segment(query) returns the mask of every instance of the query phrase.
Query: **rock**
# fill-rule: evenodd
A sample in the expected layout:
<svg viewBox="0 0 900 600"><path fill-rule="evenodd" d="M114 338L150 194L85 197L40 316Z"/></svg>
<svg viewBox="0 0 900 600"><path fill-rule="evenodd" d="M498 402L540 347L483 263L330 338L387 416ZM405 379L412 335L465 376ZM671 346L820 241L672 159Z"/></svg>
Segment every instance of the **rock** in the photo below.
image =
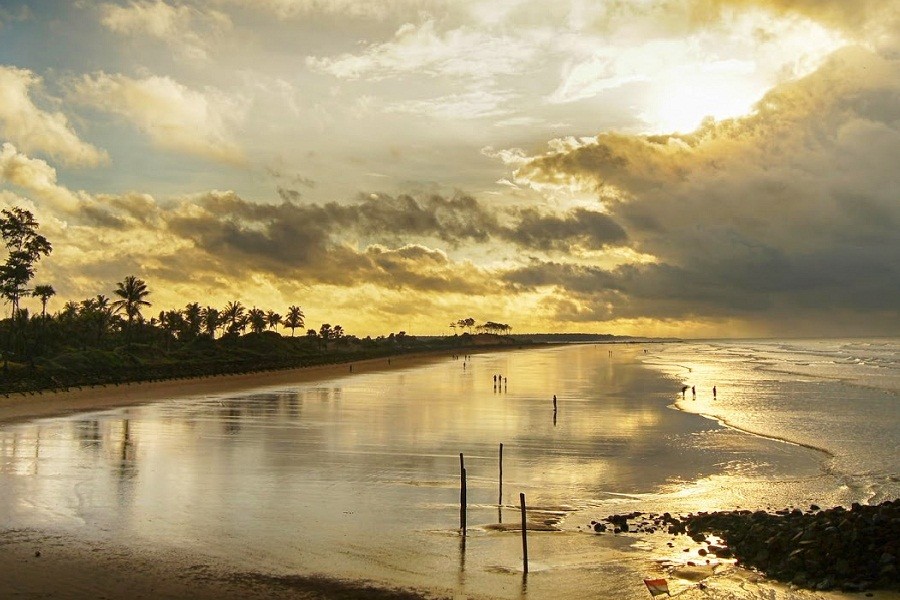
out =
<svg viewBox="0 0 900 600"><path fill-rule="evenodd" d="M658 517L653 515L629 527L627 521L642 516L640 512L606 518L621 531L645 533L657 527L675 536L687 533L695 542L702 543L712 534L722 539L722 544L708 544L701 550L721 558L734 557L740 565L755 569L773 579L814 590L839 589L849 591L876 589L900 590L900 499L871 506L855 504L849 509L838 507L823 510L815 504L810 505L810 513L791 507L775 512L740 510L726 512L699 513L678 518L666 513ZM674 538L667 545L674 549Z"/></svg>

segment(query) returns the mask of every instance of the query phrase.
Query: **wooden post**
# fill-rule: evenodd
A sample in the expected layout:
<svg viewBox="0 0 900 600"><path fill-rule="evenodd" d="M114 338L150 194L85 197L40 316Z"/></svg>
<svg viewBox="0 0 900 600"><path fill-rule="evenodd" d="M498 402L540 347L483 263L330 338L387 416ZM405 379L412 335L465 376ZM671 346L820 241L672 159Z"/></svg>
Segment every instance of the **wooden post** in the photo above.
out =
<svg viewBox="0 0 900 600"><path fill-rule="evenodd" d="M524 493L520 493L521 521L522 519L522 535L523 557L523 565L524 573L528 574L528 562L527 537L526 501Z"/></svg>
<svg viewBox="0 0 900 600"><path fill-rule="evenodd" d="M503 443L499 443L499 486L498 505L502 506L503 468Z"/></svg>
<svg viewBox="0 0 900 600"><path fill-rule="evenodd" d="M463 453L460 453L460 528L463 536L466 536L466 511L467 497L466 474L466 470L464 466L464 458Z"/></svg>

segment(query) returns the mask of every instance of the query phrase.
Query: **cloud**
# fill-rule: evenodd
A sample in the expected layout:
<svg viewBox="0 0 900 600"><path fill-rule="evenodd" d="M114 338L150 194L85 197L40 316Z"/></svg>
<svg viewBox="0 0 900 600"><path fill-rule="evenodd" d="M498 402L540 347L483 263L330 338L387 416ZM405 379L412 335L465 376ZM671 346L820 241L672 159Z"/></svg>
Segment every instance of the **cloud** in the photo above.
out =
<svg viewBox="0 0 900 600"><path fill-rule="evenodd" d="M446 253L419 243L401 243L393 247L378 243L351 243L353 235L389 239L408 231L437 236L438 226L461 235L470 227L461 223L461 216L445 214L471 205L467 199L429 199L422 203L434 210L426 217L423 209L417 215L398 211L401 205L416 204L412 198L393 199L393 208L379 207L373 199L344 207L334 204L301 206L284 203L278 205L249 203L232 192L212 192L180 199L165 206L144 195L98 197L89 210L81 211L81 228L97 230L98 239L115 240L115 260L130 259L159 278L178 282L188 271L200 278L215 279L234 283L260 277L283 282L298 281L306 285L325 285L343 289L367 285L388 289L408 289L423 292L481 293L492 288L484 271L468 262L451 260ZM94 269L109 270L99 262ZM393 223L385 222L392 214ZM157 248L150 254L146 248Z"/></svg>
<svg viewBox="0 0 900 600"><path fill-rule="evenodd" d="M41 78L31 71L10 66L0 66L0 133L27 152L42 152L70 165L95 166L108 160L106 153L79 138L62 112L48 112L41 109L33 102L30 95L33 88L39 88L42 82Z"/></svg>
<svg viewBox="0 0 900 600"><path fill-rule="evenodd" d="M574 293L582 314L597 319L648 317L686 318L698 315L754 319L765 315L784 324L811 312L822 316L829 311L870 315L876 323L900 303L900 247L895 232L900 225L900 206L895 199L900 177L892 162L900 151L900 61L854 47L834 54L819 70L805 78L777 86L762 99L749 117L707 122L692 134L651 136L604 133L590 140L560 142L549 153L524 161L517 155L516 184L552 187L582 186L602 193L611 220L623 228L633 249L656 257L657 264L624 266L610 270L545 262L509 272L508 281L528 288L561 286Z"/></svg>
<svg viewBox="0 0 900 600"><path fill-rule="evenodd" d="M385 111L389 113L403 113L421 115L432 118L445 120L466 119L474 119L499 116L510 114L511 110L507 105L518 96L514 93L487 89L474 89L470 91L421 100L411 100L386 104Z"/></svg>
<svg viewBox="0 0 900 600"><path fill-rule="evenodd" d="M446 0L370 0L363 2L356 0L218 0L222 3L239 6L258 11L266 11L284 20L297 17L323 14L354 18L362 18L379 21L387 19L400 13L413 12L446 5Z"/></svg>
<svg viewBox="0 0 900 600"><path fill-rule="evenodd" d="M85 76L69 81L70 100L122 116L140 129L159 147L226 163L239 164L244 161L244 155L237 143L232 129L235 124L243 120L247 107L242 99L228 96L210 87L202 91L190 89L167 76L151 76L141 79L134 79L124 75L101 72Z"/></svg>
<svg viewBox="0 0 900 600"><path fill-rule="evenodd" d="M857 33L863 32L886 17L895 22L896 18L897 3L893 0L858 0L851 2L840 0L720 0L721 4L727 6L762 8L777 12L800 14L835 28ZM698 4L706 0L698 0Z"/></svg>
<svg viewBox="0 0 900 600"><path fill-rule="evenodd" d="M209 39L216 37L231 29L233 23L226 14L206 8L198 8L185 4L171 5L162 0L140 0L130 2L124 6L106 3L100 5L102 24L110 30L124 36L145 35L155 38L173 46L184 57L195 60L204 61L209 60Z"/></svg>
<svg viewBox="0 0 900 600"><path fill-rule="evenodd" d="M57 208L67 211L75 210L80 205L78 196L62 186L58 185L56 170L43 160L31 158L21 153L11 143L3 143L0 149L0 183L9 183L34 193L39 199L44 200Z"/></svg>
<svg viewBox="0 0 900 600"><path fill-rule="evenodd" d="M441 33L437 31L435 19L427 19L420 25L406 23L399 28L391 41L369 45L363 52L356 54L346 53L334 58L307 57L306 63L311 69L349 80L362 79L374 81L411 74L435 76L464 77L479 80L491 79L499 75L514 75L522 73L523 65L534 58L540 49L528 38L493 34L468 27L462 27Z"/></svg>
<svg viewBox="0 0 900 600"><path fill-rule="evenodd" d="M543 214L538 209L528 207L514 211L518 221L515 226L504 229L501 233L502 237L522 247L544 251L572 251L574 247L596 250L613 245L624 245L627 241L627 233L610 216L597 211L580 208L571 211L564 216Z"/></svg>

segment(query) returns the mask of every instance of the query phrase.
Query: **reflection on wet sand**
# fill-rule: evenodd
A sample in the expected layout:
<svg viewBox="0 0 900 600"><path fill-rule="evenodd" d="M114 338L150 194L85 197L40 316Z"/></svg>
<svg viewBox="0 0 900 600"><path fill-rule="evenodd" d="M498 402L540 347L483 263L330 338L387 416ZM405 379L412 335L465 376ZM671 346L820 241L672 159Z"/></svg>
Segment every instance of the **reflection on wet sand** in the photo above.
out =
<svg viewBox="0 0 900 600"><path fill-rule="evenodd" d="M606 581L621 580L622 597L630 597L632 577L615 539L591 536L581 529L593 511L659 496L670 502L669 490L698 490L694 482L733 477L728 467L753 454L766 477L782 468L817 473L819 463L807 453L792 454L764 439L731 446L733 438L707 435L719 428L704 419L665 408L677 389L672 382L617 353L614 359L598 346L579 346L473 356L462 371L454 360L408 370L351 374L314 384L214 397L180 399L144 406L0 428L0 510L9 526L40 524L65 527L73 523L146 547L176 546L250 569L280 573L315 573L501 597L554 598L578 593L601 577ZM554 564L523 577L517 528L502 522L524 491L530 500L529 551L536 564ZM459 453L465 453L467 536L459 536ZM733 496L707 487L702 504L729 503ZM683 506L701 503L701 498L680 498ZM502 391L490 378L504 372ZM559 394L557 411L547 400Z"/></svg>

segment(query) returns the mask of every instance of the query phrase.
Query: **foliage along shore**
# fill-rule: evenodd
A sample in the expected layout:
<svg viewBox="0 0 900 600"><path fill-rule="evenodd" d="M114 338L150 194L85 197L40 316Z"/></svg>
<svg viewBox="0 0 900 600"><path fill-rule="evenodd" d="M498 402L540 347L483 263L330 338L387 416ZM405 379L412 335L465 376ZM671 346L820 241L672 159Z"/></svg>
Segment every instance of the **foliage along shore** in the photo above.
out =
<svg viewBox="0 0 900 600"><path fill-rule="evenodd" d="M349 336L324 341L318 334L287 338L272 330L241 335L229 334L219 338L201 335L180 343L175 336L167 336L164 343L134 342L118 345L113 342L99 346L64 347L57 353L21 362L6 360L0 368L0 393L5 395L63 391L84 387L243 374L337 364L410 354L447 352L462 353L504 348L518 348L573 342L568 334L546 334L513 336L482 333L445 336L411 336L402 332L372 339ZM642 340L601 334L578 334L578 342L629 343Z"/></svg>
<svg viewBox="0 0 900 600"><path fill-rule="evenodd" d="M112 299L102 294L79 301L69 300L57 313L48 313L47 304L57 291L48 283L31 286L39 261L53 252L52 244L37 231L39 225L30 211L14 206L0 211L0 236L8 254L0 269L0 296L12 306L9 318L0 321L0 395L67 390L75 387L250 373L357 361L414 352L450 351L461 352L476 346L502 346L573 341L614 341L616 336L583 334L540 334L510 337L511 325L489 320L478 326L472 316L449 322L454 335L415 338L405 332L364 339L349 334L338 324L322 323L319 329L304 330L307 318L299 305L289 306L284 316L273 311L246 307L237 299L220 309L193 301L181 309L164 310L148 319L142 314L152 306L147 282L131 274L116 284ZM21 303L27 298L39 299L40 313L31 314ZM290 338L278 334L278 327L290 331Z"/></svg>
<svg viewBox="0 0 900 600"><path fill-rule="evenodd" d="M595 532L646 533L666 532L674 536L685 535L701 546L696 553L701 557L734 558L738 565L759 571L772 579L819 591L838 590L855 592L877 589L900 591L900 498L875 505L862 505L855 503L848 509L840 506L824 510L813 504L806 512L793 508L773 512L741 510L693 514L681 516L634 513L609 516L600 522L592 521L590 526ZM723 545L710 544L708 535L715 535L722 539Z"/></svg>
<svg viewBox="0 0 900 600"><path fill-rule="evenodd" d="M449 351L467 352L477 349L532 345L531 341L490 334L465 334L440 338L417 338L413 336L391 334L383 338L361 340L353 337L325 344L319 339L305 336L296 338L284 337L274 331L254 332L240 336L227 335L217 339L202 335L186 343L174 344L167 348L156 344L136 343L110 347L92 347L69 349L49 357L43 357L26 362L5 361L0 372L0 393L7 395L59 391L96 385L119 384L252 373L352 362L407 354Z"/></svg>

